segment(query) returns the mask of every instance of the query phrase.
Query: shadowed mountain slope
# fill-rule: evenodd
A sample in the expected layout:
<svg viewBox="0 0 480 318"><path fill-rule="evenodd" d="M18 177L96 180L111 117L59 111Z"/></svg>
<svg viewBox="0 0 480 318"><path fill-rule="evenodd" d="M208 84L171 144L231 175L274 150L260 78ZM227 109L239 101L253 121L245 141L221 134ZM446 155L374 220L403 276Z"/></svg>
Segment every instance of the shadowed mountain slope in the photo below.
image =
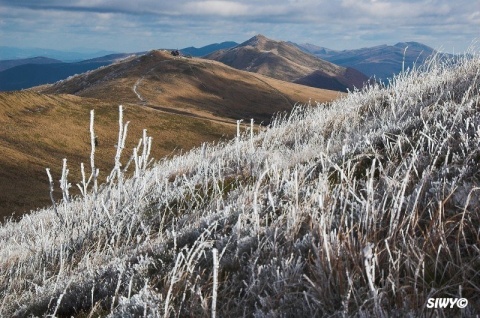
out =
<svg viewBox="0 0 480 318"><path fill-rule="evenodd" d="M217 51L206 56L207 58L219 61L235 68L265 75L274 78L286 81L295 82L314 87L345 91L346 89L361 88L368 79L366 76L359 72L355 72L323 60L302 51L290 43L268 39L262 35L258 35L231 49ZM309 79L314 76L315 80Z"/></svg>

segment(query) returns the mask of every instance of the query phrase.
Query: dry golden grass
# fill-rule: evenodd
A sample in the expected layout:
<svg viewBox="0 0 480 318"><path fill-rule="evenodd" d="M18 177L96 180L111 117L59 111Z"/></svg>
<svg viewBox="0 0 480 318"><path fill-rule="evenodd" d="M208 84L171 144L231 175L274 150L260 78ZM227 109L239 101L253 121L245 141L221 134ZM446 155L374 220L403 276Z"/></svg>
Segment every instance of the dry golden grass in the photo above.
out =
<svg viewBox="0 0 480 318"><path fill-rule="evenodd" d="M190 59L172 56L166 51L152 51L146 55L135 59L101 69L43 89L43 91L50 93L66 93L112 101L119 103L129 102L177 112L181 111L202 117L223 120L229 118L234 120L244 118L255 118L257 122L268 122L274 113L290 110L296 102L305 103L312 99L320 101L329 101L338 97L338 92L303 86L272 79L268 77L235 69L215 61L197 58Z"/></svg>
<svg viewBox="0 0 480 318"><path fill-rule="evenodd" d="M80 180L79 167L82 161L88 167L90 150L89 115L91 109L95 109L95 129L100 143L96 153L96 165L101 169L100 180L104 179L113 167L118 128L118 104L125 105L125 121L131 121L126 148L130 150L136 145L144 127L153 137L153 157L159 159L176 151L187 150L206 142L232 136L236 130L235 120L254 118L256 123L268 123L274 113L290 111L296 102L306 103L310 100L324 102L338 98L341 93L298 85L235 69L214 60L175 58L165 51L153 51L148 54L77 76L56 84L39 86L28 91L0 94L0 151L4 154L0 160L0 218L50 204L46 167L50 167L58 186L63 158L67 158L70 171L69 180L74 184ZM125 151L127 157L132 152Z"/></svg>
<svg viewBox="0 0 480 318"><path fill-rule="evenodd" d="M258 74L254 74L255 76L269 85L275 88L280 92L281 92L290 99L296 101L300 101L305 104L307 101L323 103L329 102L344 96L346 96L346 93L330 90L314 88L298 84L283 81Z"/></svg>
<svg viewBox="0 0 480 318"><path fill-rule="evenodd" d="M96 99L79 97L72 95L50 95L24 91L0 94L0 151L2 155L0 159L0 217L9 216L15 211L17 216L27 211L50 204L48 184L45 168L50 167L57 186L61 171L62 159L67 157L70 170L69 179L73 185L80 180L79 169L81 161L89 166L90 143L89 124L90 109L95 109L95 129L99 142L95 156L96 164L100 169L100 181L104 179L113 166L118 129L118 104L101 101ZM150 108L126 104L124 108L124 121L130 121L126 150L124 154L123 163L127 160L145 128L153 138L153 157L159 159L170 154L197 146L206 141L214 141L232 136L236 129L235 125L182 115L158 111Z"/></svg>

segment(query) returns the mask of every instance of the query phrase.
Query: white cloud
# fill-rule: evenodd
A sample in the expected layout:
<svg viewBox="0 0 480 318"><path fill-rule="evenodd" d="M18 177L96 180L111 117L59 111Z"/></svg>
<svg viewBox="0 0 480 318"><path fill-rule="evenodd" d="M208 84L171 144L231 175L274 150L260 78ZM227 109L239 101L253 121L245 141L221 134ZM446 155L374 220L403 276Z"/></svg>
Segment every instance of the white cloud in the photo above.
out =
<svg viewBox="0 0 480 318"><path fill-rule="evenodd" d="M480 25L480 13L471 0L377 0L258 0L204 0L200 1L188 0L165 1L153 0L75 0L67 2L63 0L18 0L14 1L0 0L0 19L3 24L0 33L0 45L13 45L29 31L28 40L40 42L41 38L56 32L58 38L65 37L64 44L77 41L79 37L97 30L91 37L92 45L102 45L110 40L111 34L122 33L123 40L116 44L120 51L127 43L140 47L165 46L179 47L191 45L202 45L227 40L244 41L252 34L263 33L273 38L318 44L335 48L348 48L411 40L426 41L430 45L443 44L447 47L451 43L458 47L462 45L461 41L470 42L478 33ZM69 32L68 36L60 33Z"/></svg>
<svg viewBox="0 0 480 318"><path fill-rule="evenodd" d="M248 14L250 10L248 5L239 2L223 1L196 1L194 2L188 2L182 5L182 12L190 14L209 15L216 15L225 17L232 16L242 16Z"/></svg>
<svg viewBox="0 0 480 318"><path fill-rule="evenodd" d="M469 21L470 21L479 25L480 27L480 11L476 11L472 13L468 16Z"/></svg>
<svg viewBox="0 0 480 318"><path fill-rule="evenodd" d="M392 18L396 19L400 18L404 19L404 23L411 23L420 22L414 19L421 18L432 16L447 16L451 11L451 3L444 1L432 1L428 0L411 2L407 1L368 0L342 0L341 4L348 14L366 17L364 18L386 20Z"/></svg>

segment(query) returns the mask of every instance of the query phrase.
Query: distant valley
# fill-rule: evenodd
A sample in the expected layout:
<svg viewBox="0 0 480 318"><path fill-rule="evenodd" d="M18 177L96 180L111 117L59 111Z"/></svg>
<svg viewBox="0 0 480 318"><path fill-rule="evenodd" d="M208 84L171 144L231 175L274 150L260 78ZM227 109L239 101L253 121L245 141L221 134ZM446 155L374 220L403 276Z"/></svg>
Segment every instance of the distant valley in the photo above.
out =
<svg viewBox="0 0 480 318"><path fill-rule="evenodd" d="M0 72L18 66L28 64L42 65L43 64L53 64L62 63L62 61L56 59L44 57L35 57L31 58L19 59L4 60L0 60Z"/></svg>
<svg viewBox="0 0 480 318"><path fill-rule="evenodd" d="M50 49L48 48L16 47L4 46L0 46L0 60L26 59L30 58L39 57L46 57L62 61L63 62L76 62L90 59L102 56L119 53L114 51L106 50L79 49L70 51Z"/></svg>

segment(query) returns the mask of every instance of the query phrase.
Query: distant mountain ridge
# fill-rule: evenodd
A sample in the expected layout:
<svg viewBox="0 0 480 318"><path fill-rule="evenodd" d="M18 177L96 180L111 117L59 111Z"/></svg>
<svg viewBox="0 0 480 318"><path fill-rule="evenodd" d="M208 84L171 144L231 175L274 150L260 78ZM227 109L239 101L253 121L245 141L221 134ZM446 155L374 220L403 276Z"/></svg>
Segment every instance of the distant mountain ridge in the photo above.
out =
<svg viewBox="0 0 480 318"><path fill-rule="evenodd" d="M347 88L360 87L366 79L360 73L350 79L345 77L346 69L339 68L330 63L318 59L311 55L305 54L285 42L272 41L260 35L239 45L233 41L211 44L200 48L188 47L180 50L183 55L201 56L214 54L238 47L254 47L262 52L262 56L256 60L261 66L257 69L251 65L246 68L241 65L226 64L239 69L243 69L287 81L300 83L308 86L345 91ZM111 54L78 62L70 63L61 62L57 60L48 60L52 63L38 61L21 59L7 62L18 64L0 72L0 91L8 91L24 89L65 79L70 76L90 71L102 66L106 66L117 60L132 55L140 55L146 52L129 54L123 53ZM351 79L360 78L352 84ZM355 73L352 69L348 73ZM314 76L309 76L315 72Z"/></svg>
<svg viewBox="0 0 480 318"><path fill-rule="evenodd" d="M281 80L319 88L345 91L354 87L361 88L368 79L365 75L355 70L336 65L330 62L326 61L304 52L288 42L271 40L262 35L258 35L230 49L220 50L206 56L206 58L219 61L235 68L257 73Z"/></svg>
<svg viewBox="0 0 480 318"><path fill-rule="evenodd" d="M208 45L198 48L190 46L191 47L184 48L180 50L183 54L189 55L197 57L204 56L214 52L218 50L227 49L238 45L238 43L237 42L229 41L225 41L227 42L216 43Z"/></svg>
<svg viewBox="0 0 480 318"><path fill-rule="evenodd" d="M36 57L24 59L0 60L0 72L13 67L26 64L47 64L62 63L62 61L55 59L44 57L38 56L40 57Z"/></svg>
<svg viewBox="0 0 480 318"><path fill-rule="evenodd" d="M408 68L417 65L423 64L428 58L434 54L439 54L436 50L424 44L417 42L400 42L394 45L380 45L376 46L350 50L334 50L311 44L294 44L299 48L318 57L342 66L355 68L370 77L374 76L378 79L385 80L402 71L402 67ZM441 55L447 57L452 55L442 53Z"/></svg>
<svg viewBox="0 0 480 318"><path fill-rule="evenodd" d="M193 47L187 47L180 50L186 56L204 56L210 59L214 59L233 67L308 86L345 91L347 88L360 87L365 80L374 76L376 79L385 81L401 71L403 66L407 68L424 63L427 58L433 54L439 54L436 50L426 45L416 42L400 42L394 45L382 45L350 50L334 50L309 43L299 44L292 42L274 41L261 35L258 35L240 44L233 41L229 41L207 45L199 48ZM77 62L64 62L56 57L66 58L65 54L73 53L44 49L20 49L1 46L0 51L0 57L12 55L25 56L34 52L42 52L47 55L20 59L0 60L0 91L18 90L49 83L53 83L59 80L104 66L131 55L140 55L146 52L128 54L124 53L107 54L102 56L96 55L92 58ZM440 56L451 57L452 55L441 53ZM102 51L95 54L110 52ZM78 52L77 57L83 54ZM337 66L332 66L329 62Z"/></svg>
<svg viewBox="0 0 480 318"><path fill-rule="evenodd" d="M67 78L73 75L82 73L96 69L102 66L106 66L129 56L136 56L132 54L118 53L120 54L112 54L79 62L69 63L63 62L56 60L42 57L40 58L0 61L0 68L4 63L9 64L17 64L17 65L6 69L0 72L0 91L11 91L25 89L44 84L56 82Z"/></svg>
<svg viewBox="0 0 480 318"><path fill-rule="evenodd" d="M33 58L34 57L41 56L55 59L59 60L63 62L71 62L85 60L105 55L118 53L118 52L107 50L90 50L80 49L77 51L65 51L52 49L40 48L22 48L6 46L0 46L0 60Z"/></svg>

